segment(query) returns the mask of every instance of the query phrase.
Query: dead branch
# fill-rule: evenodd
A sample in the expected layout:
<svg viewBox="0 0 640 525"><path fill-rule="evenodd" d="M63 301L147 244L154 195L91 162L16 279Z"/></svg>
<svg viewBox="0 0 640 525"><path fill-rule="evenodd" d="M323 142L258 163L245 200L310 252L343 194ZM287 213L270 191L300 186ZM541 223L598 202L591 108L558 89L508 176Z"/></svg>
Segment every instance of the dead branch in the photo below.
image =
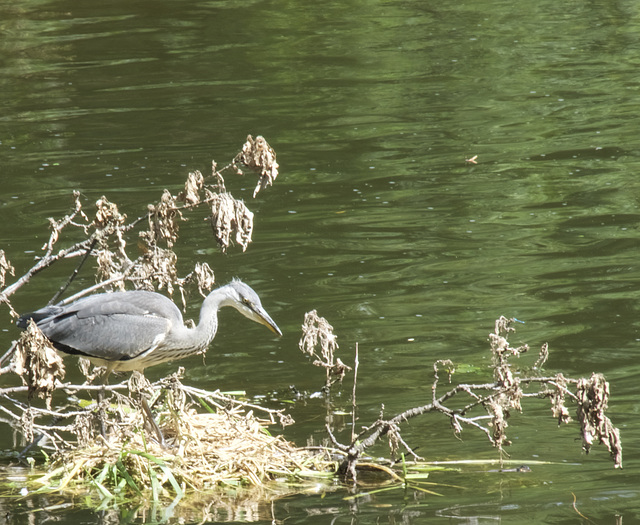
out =
<svg viewBox="0 0 640 525"><path fill-rule="evenodd" d="M252 239L253 215L241 201L237 201L226 191L222 172L237 169L236 162L241 162L259 173L259 184L271 185L277 175L277 165L274 152L262 137L248 137L246 143L230 164L219 171L212 161L212 183L208 184L199 171L189 173L183 191L176 198L166 189L156 204L150 204L145 214L132 221L104 196L96 201L92 219L84 211L79 192L73 192L73 209L60 219L49 219L51 232L47 241L42 247L43 254L29 270L9 286L4 287L8 275L13 275L16 271L7 259L4 251L0 251L0 304L7 304L12 317L18 317L11 304L10 297L36 275L58 262L76 257L83 259L51 301L57 301L60 294L66 290L89 258L96 260L96 285L74 294L74 299L100 288L125 290L127 284L137 289L166 289L171 295L177 286L186 305L186 287L195 286L200 294L211 289L214 280L212 271L208 266L200 264L187 277L179 277L177 269L177 257L172 248L178 239L180 221L185 220L183 213L200 206L211 206L216 239L225 252L230 244L230 235L235 235L235 240L245 251ZM87 238L55 251L69 229L80 229ZM146 221L147 229L138 232L138 242L132 242L130 233ZM15 350L14 345L2 358L0 366L4 365ZM4 366L0 374L12 370ZM216 203L224 203L224 207L216 207Z"/></svg>
<svg viewBox="0 0 640 525"><path fill-rule="evenodd" d="M601 374L594 374L588 379L572 379L561 376L521 377L521 371L514 366L510 359L519 357L530 348L526 344L515 348L510 345L507 335L515 330L512 325L515 320L502 317L496 321L495 329L489 337L493 359L494 382L478 384L458 384L444 393L438 394L440 386L440 369L446 371L449 384L455 371L453 363L449 360L437 360L433 366L434 381L431 386L431 402L402 412L390 418L384 418L381 412L380 418L371 425L363 427L360 433L352 437L349 445L340 444L327 425L329 436L334 446L345 452L345 457L338 470L347 479L356 480L356 466L365 451L386 437L390 445L393 458L400 444L410 453L414 454L401 437L401 424L411 419L432 412L440 413L448 418L456 438L461 434L465 426L474 428L485 434L490 443L499 450L501 459L510 441L507 437L508 420L512 410L522 411L522 398L550 398L552 415L561 423L569 423L571 419L565 403L569 400L574 403L583 441L583 447L586 453L595 441L602 443L608 449L616 468L622 467L622 447L619 431L604 413L607 408L609 396L609 385ZM446 405L449 400L462 395L468 396L471 401L461 408L453 409ZM311 344L315 344L317 335L304 331ZM523 387L538 388L536 392L524 394ZM548 347L545 342L540 356L548 357ZM470 415L474 410L483 410L484 414Z"/></svg>
<svg viewBox="0 0 640 525"><path fill-rule="evenodd" d="M134 288L180 290L184 302L187 288L195 288L202 296L214 286L214 274L208 264L200 263L185 277L178 277L176 253L172 249L179 239L179 223L184 220L186 212L201 206L210 206L215 202L224 201L234 212L235 240L245 251L251 240L253 214L226 192L223 173L237 167L235 162L241 162L259 173L259 186L271 185L277 175L276 155L263 138L253 140L250 136L242 150L227 167L218 170L213 160L210 185L199 171L189 173L183 191L176 197L165 189L157 203L149 204L145 214L132 220L104 196L96 200L93 215L85 213L79 192L73 192L72 210L60 219L49 219L50 235L42 247L42 254L28 271L5 288L7 276L14 276L15 270L0 249L0 303L7 304L12 315L17 316L12 307L9 298L37 274L61 260L82 257L81 261L55 296L54 300L68 288L87 260L95 259L97 284L80 291L61 303L66 303L100 289L124 289L126 282ZM158 399L169 390L184 400L198 398L211 404L218 400L220 407L231 406L256 411L264 410L256 405L248 405L218 394L176 387L177 378L151 385L129 381L112 387L88 384L99 376L99 369L91 372L86 359L81 369L89 381L83 385L63 384L64 365L59 355L34 324L30 323L27 329L2 358L0 374L17 373L25 386L0 388L0 410L6 417L2 420L23 436L25 442L44 439L48 446L60 451L74 444L85 444L99 437L100 429L98 413L106 413L106 429L121 436L127 435L135 423L128 414L137 411L137 402L119 392L128 389L135 393L145 390ZM116 404L81 401L77 397L100 393L110 393ZM68 234L78 230L87 238L59 249ZM269 417L286 424L289 420L282 412L266 410ZM62 391L74 401L56 407L53 403ZM44 399L45 408L32 403L37 396ZM26 401L19 400L26 393Z"/></svg>

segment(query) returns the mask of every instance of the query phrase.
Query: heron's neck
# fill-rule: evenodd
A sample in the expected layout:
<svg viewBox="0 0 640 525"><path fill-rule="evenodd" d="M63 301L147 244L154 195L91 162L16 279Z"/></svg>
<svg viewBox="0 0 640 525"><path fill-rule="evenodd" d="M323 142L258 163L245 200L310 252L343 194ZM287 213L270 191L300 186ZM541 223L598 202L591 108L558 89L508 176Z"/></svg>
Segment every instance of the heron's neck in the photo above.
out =
<svg viewBox="0 0 640 525"><path fill-rule="evenodd" d="M215 337L218 326L218 310L222 307L229 305L225 303L226 295L222 289L225 287L212 291L203 302L200 312L200 319L198 324L194 330L196 338L203 348L207 347Z"/></svg>

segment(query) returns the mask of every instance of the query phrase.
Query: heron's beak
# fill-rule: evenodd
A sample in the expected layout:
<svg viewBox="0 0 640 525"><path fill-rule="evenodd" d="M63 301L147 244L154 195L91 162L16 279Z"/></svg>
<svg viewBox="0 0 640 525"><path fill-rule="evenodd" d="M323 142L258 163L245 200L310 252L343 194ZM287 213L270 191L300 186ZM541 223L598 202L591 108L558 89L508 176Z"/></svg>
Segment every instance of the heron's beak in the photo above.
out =
<svg viewBox="0 0 640 525"><path fill-rule="evenodd" d="M254 311L258 318L258 322L264 325L271 331L279 336L283 335L281 331L275 322L271 318L264 309L260 308L256 308Z"/></svg>

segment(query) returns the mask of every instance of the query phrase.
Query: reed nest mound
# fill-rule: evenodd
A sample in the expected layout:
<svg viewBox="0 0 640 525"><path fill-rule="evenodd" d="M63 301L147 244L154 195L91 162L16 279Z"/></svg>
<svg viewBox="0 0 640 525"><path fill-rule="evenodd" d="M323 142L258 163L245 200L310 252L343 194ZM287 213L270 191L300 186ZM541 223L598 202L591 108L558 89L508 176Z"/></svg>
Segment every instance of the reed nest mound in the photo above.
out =
<svg viewBox="0 0 640 525"><path fill-rule="evenodd" d="M44 489L59 491L92 486L107 496L115 491L130 490L140 493L151 489L155 498L161 496L174 497L188 492L224 486L258 487L275 480L288 482L307 477L332 477L338 467L327 450L309 450L297 447L280 435L273 435L271 430L293 422L284 412L254 406L216 392L210 392L183 385L176 374L151 385L147 383L141 390L138 383L127 396L114 391L112 398L82 415L77 415L74 427L77 442L57 443L57 451L52 455L48 472L35 481ZM156 438L136 398L136 394L152 396L153 415L164 436L164 445ZM104 436L98 429L107 429Z"/></svg>

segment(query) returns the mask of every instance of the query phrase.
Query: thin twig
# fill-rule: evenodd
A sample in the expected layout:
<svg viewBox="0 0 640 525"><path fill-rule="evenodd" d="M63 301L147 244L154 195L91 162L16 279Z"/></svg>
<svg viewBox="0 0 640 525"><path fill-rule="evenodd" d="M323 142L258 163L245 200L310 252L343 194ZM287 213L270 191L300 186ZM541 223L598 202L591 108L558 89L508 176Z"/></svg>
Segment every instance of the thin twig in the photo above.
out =
<svg viewBox="0 0 640 525"><path fill-rule="evenodd" d="M226 396L218 391L212 392L185 385L181 385L181 388L186 392L198 397L205 399L217 399L236 406L245 407L264 412L273 415L278 415L283 413L285 409L271 409L258 405L238 400L230 396ZM161 383L162 380L157 383L154 383L154 385Z"/></svg>
<svg viewBox="0 0 640 525"><path fill-rule="evenodd" d="M356 417L357 404L356 400L357 380L358 371L359 365L359 361L358 342L356 342L355 345L354 372L354 376L352 394L352 414L351 437L351 443L354 443L355 439Z"/></svg>
<svg viewBox="0 0 640 525"><path fill-rule="evenodd" d="M98 241L98 239L95 235L90 245L86 250L85 255L69 277L66 282L56 293L48 303L48 306L56 303L58 299L66 290L76 277L84 264L88 259L90 255Z"/></svg>

